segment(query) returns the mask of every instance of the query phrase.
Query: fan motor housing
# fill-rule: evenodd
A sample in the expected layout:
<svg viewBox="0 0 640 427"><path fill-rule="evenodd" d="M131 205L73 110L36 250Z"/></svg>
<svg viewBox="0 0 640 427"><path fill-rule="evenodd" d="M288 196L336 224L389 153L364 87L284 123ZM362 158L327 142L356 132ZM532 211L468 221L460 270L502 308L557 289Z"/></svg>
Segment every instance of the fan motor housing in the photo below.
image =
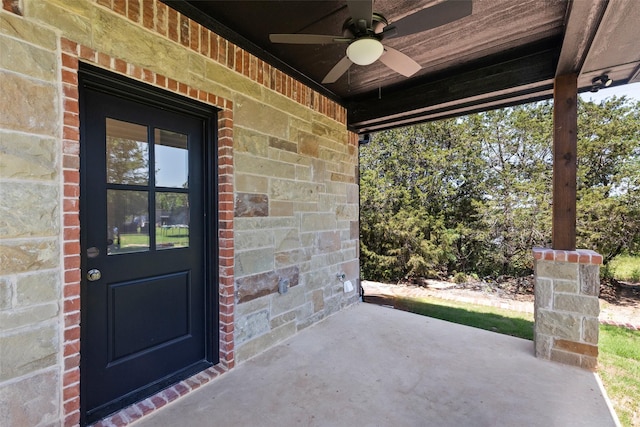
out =
<svg viewBox="0 0 640 427"><path fill-rule="evenodd" d="M377 13L373 13L371 24L364 32L355 20L351 18L348 18L343 25L342 32L343 30L343 36L349 38L359 38L365 36L376 37L376 35L382 33L383 29L388 25L387 19L383 16Z"/></svg>

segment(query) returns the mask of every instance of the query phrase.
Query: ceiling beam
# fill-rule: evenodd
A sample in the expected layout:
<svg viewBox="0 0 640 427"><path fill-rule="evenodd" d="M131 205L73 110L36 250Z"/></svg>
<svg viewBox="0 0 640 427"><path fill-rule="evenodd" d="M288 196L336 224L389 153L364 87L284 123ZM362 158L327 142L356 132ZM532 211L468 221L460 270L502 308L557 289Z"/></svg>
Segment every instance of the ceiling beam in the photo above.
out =
<svg viewBox="0 0 640 427"><path fill-rule="evenodd" d="M572 73L580 73L597 32L607 6L607 0L572 0L568 10L568 15L566 19L564 37L556 71L556 76Z"/></svg>
<svg viewBox="0 0 640 427"><path fill-rule="evenodd" d="M553 84L559 53L558 40L547 40L516 49L503 54L488 57L448 73L425 78L421 81L411 81L411 86L385 89L381 97L375 92L348 102L348 127L354 132L365 133L403 125L442 118L444 109L449 112L458 109L460 115L484 109L502 107L519 103L523 95L530 95L530 101L552 97Z"/></svg>

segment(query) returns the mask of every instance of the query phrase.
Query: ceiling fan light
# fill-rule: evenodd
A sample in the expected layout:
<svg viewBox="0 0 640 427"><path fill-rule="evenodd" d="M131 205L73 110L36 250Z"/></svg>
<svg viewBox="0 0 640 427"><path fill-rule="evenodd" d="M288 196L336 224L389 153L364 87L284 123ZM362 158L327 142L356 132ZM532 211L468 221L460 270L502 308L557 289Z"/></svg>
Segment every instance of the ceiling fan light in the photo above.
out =
<svg viewBox="0 0 640 427"><path fill-rule="evenodd" d="M348 45L346 53L348 58L354 63L358 65L367 65L371 64L380 58L384 50L382 43L378 39L366 37L365 38L361 38Z"/></svg>

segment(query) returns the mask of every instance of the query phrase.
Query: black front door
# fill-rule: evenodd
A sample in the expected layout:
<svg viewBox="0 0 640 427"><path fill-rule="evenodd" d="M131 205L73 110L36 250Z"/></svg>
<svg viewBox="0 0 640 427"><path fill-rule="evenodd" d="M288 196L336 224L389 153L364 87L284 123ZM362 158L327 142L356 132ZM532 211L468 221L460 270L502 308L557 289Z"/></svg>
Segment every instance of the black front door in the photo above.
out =
<svg viewBox="0 0 640 427"><path fill-rule="evenodd" d="M170 99L130 87L119 87L117 79L104 82L91 73L81 73L81 229L82 271L81 403L83 423L89 423L201 370L218 361L213 359L216 328L212 328L214 314L208 260L210 230L205 220L209 217L207 177L209 173L206 144L209 119L191 113L180 102L173 106Z"/></svg>

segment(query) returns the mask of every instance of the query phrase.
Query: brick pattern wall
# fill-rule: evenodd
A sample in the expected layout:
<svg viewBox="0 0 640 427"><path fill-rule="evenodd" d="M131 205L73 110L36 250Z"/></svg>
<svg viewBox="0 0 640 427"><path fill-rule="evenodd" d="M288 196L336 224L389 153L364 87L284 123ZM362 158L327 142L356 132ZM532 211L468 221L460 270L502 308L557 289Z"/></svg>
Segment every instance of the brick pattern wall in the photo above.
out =
<svg viewBox="0 0 640 427"><path fill-rule="evenodd" d="M219 240L219 255L220 347L220 360L221 364L176 385L101 421L98 425L123 425L158 408L226 371L234 366L233 315L233 261L233 106L231 101L194 88L154 72L106 55L67 39L61 39L61 55L64 116L63 137L63 168L64 196L63 200L64 272L64 338L63 405L66 425L76 425L80 418L79 384L80 340L80 292L79 163L80 142L79 137L78 70L79 60L100 65L111 70L165 89L171 90L218 107L218 148Z"/></svg>
<svg viewBox="0 0 640 427"><path fill-rule="evenodd" d="M0 275L0 336L3 365L0 371L0 399L7 408L9 424L40 425L77 425L79 417L80 278L79 215L79 134L77 72L79 61L84 61L219 107L219 238L220 352L221 364L105 419L102 425L124 425L200 386L236 364L357 299L357 290L345 295L335 273L343 271L358 285L357 241L358 237L357 136L346 131L346 110L156 0L24 0L20 2L4 1L0 16L0 41L4 49L0 64L0 93L16 101L0 118L0 188L3 212L10 228L0 236L2 271ZM264 244L255 239L255 247L247 246L247 235L268 236L278 242L263 252ZM290 291L281 297L272 286L272 277L288 280ZM20 358L6 349L26 350L31 359L16 369ZM12 192L31 195L20 204ZM260 267L259 254L266 255L267 267ZM242 356L238 358L238 336L243 344ZM259 296L259 288L267 283L267 292ZM238 239L243 242L240 255L236 249ZM37 299L24 295L38 291ZM37 217L31 224L23 219ZM243 231L238 237L237 223Z"/></svg>
<svg viewBox="0 0 640 427"><path fill-rule="evenodd" d="M259 84L311 109L344 124L346 123L346 110L333 101L318 93L272 66L252 55L230 42L157 0L92 0L97 3L166 38L229 68Z"/></svg>
<svg viewBox="0 0 640 427"><path fill-rule="evenodd" d="M590 250L570 251L534 248L535 268L535 302L534 306L535 318L534 343L536 356L592 370L597 369L599 322L599 266L602 262L602 256Z"/></svg>

